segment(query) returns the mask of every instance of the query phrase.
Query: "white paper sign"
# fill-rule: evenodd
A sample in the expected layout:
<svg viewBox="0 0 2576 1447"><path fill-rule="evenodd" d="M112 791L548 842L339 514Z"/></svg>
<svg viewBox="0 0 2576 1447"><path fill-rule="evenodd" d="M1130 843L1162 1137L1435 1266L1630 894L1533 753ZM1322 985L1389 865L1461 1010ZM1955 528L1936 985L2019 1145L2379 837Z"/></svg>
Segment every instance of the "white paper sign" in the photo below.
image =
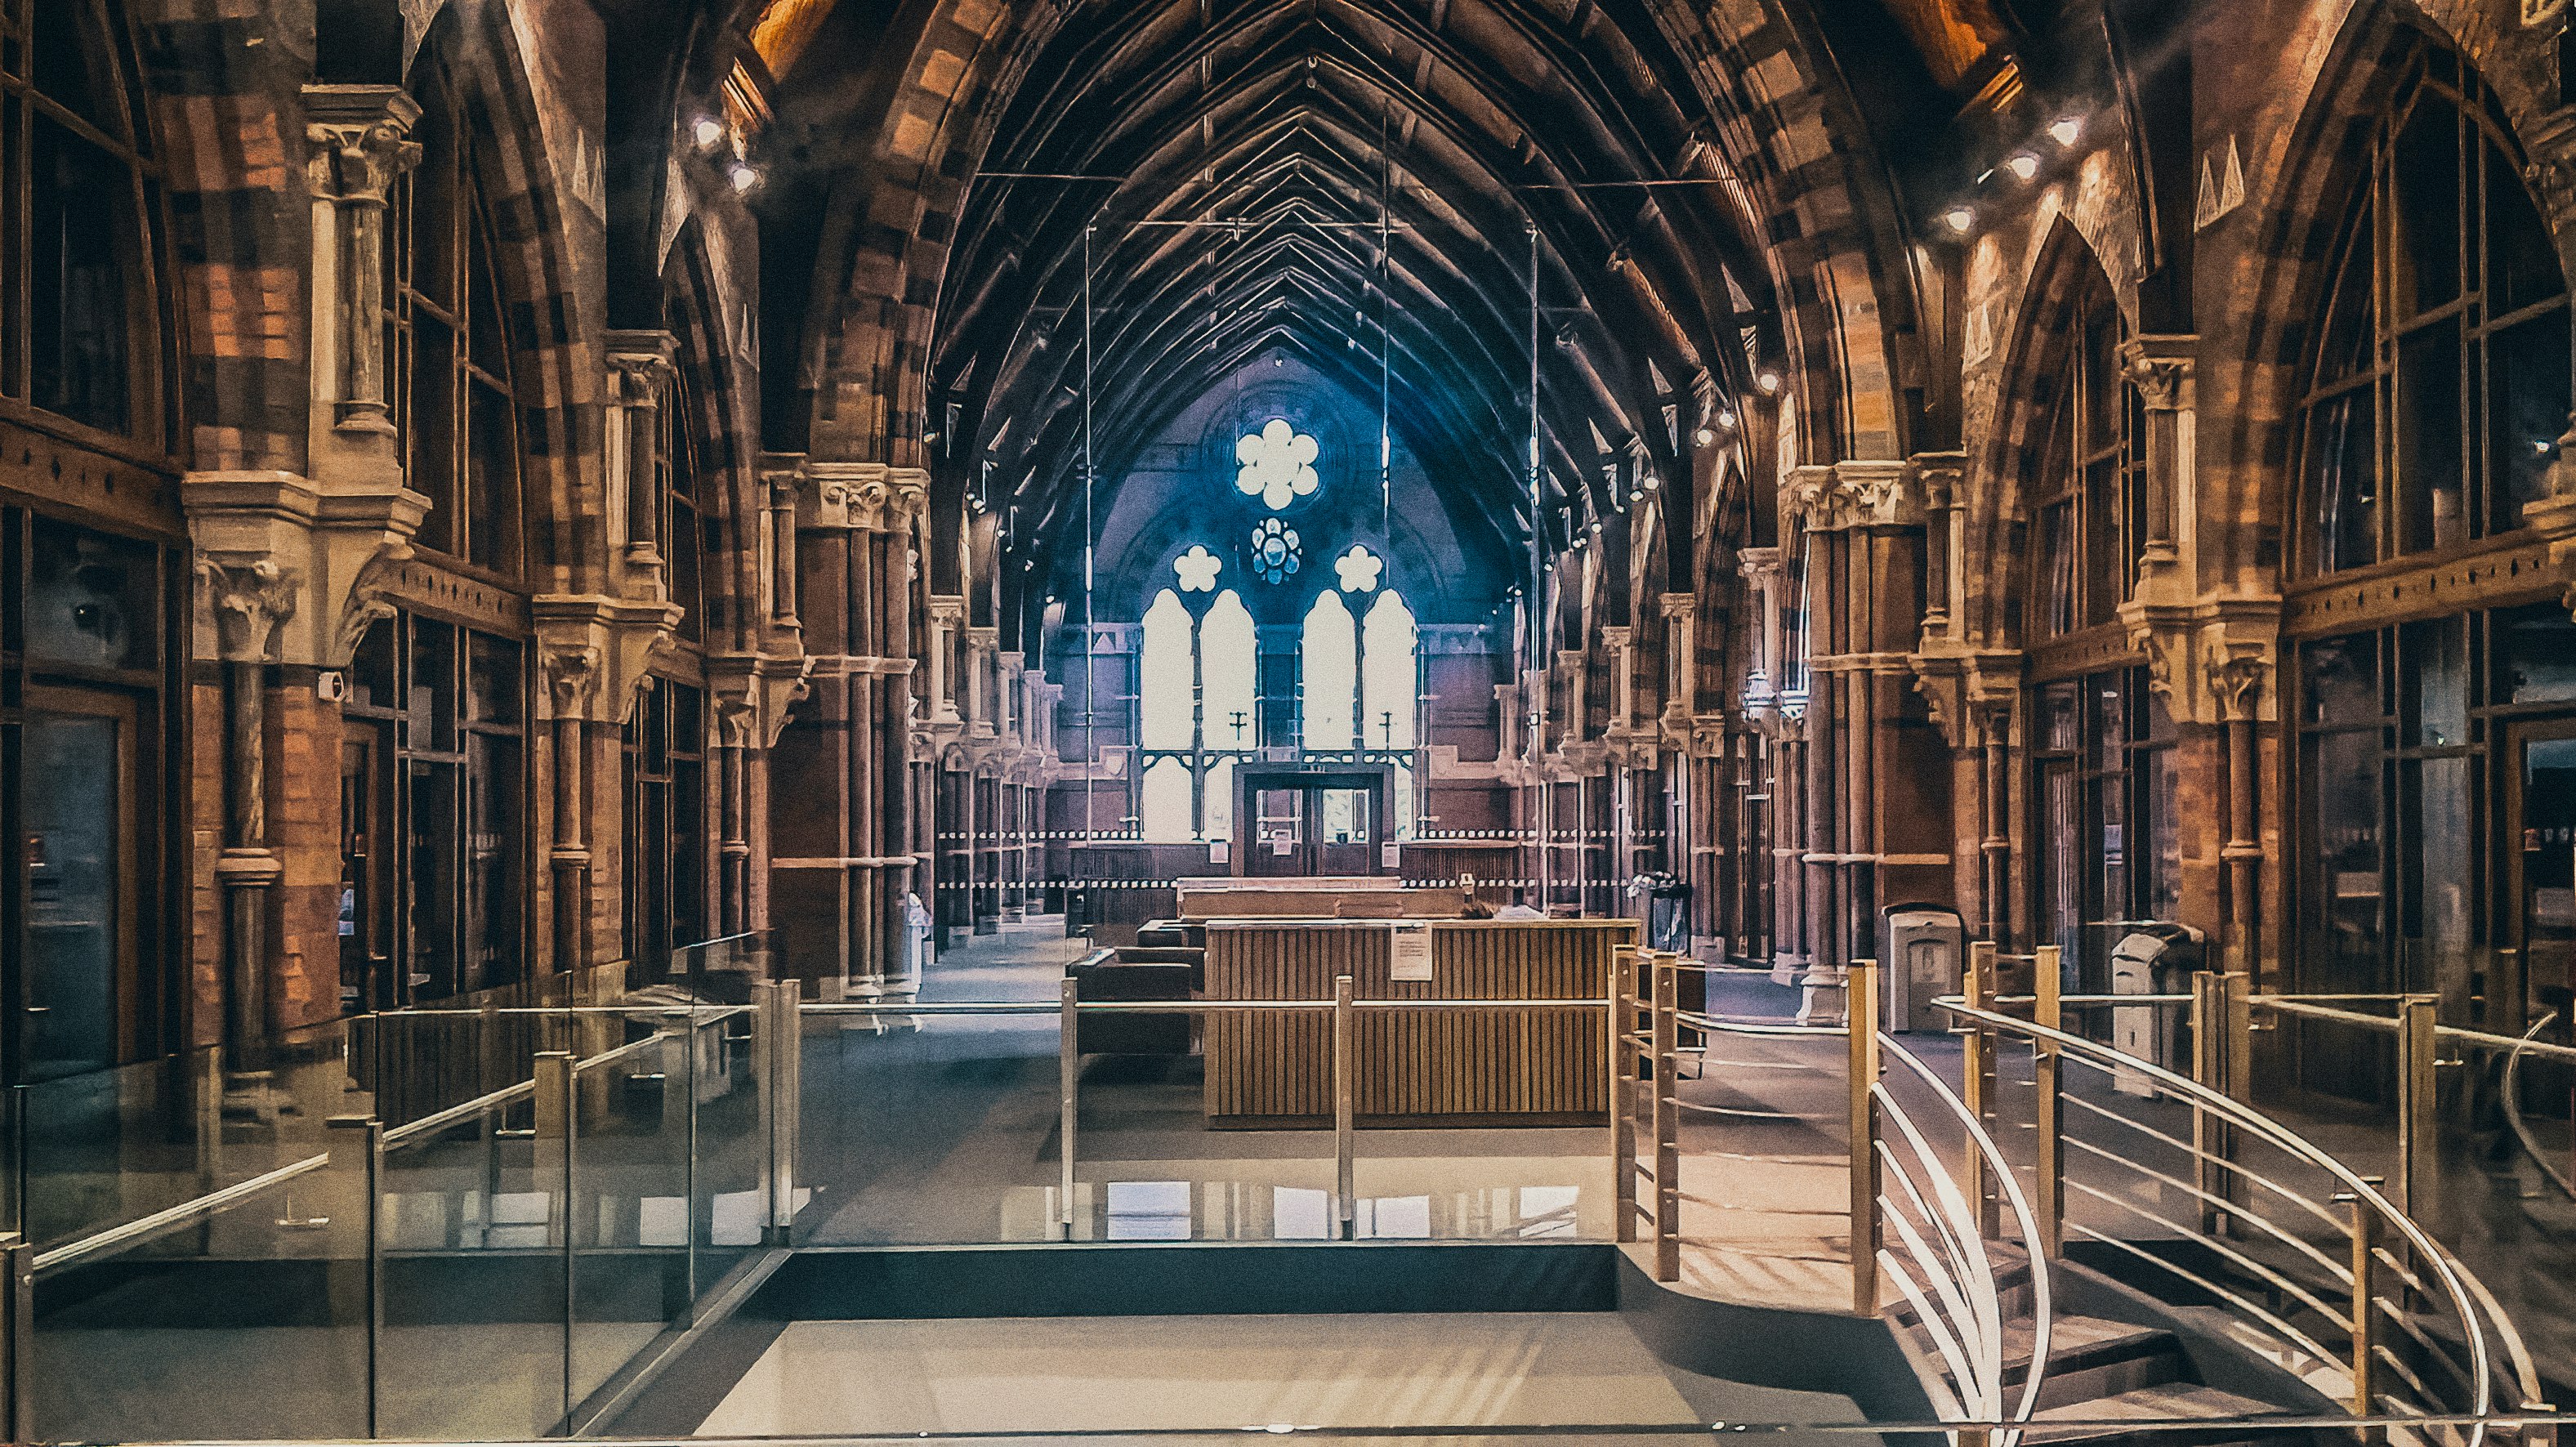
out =
<svg viewBox="0 0 2576 1447"><path fill-rule="evenodd" d="M1431 928L1428 924L1394 925L1390 929L1390 981L1431 983L1433 976Z"/></svg>
<svg viewBox="0 0 2576 1447"><path fill-rule="evenodd" d="M1387 842L1381 846L1382 869L1396 869L1401 867L1401 844L1394 842Z"/></svg>

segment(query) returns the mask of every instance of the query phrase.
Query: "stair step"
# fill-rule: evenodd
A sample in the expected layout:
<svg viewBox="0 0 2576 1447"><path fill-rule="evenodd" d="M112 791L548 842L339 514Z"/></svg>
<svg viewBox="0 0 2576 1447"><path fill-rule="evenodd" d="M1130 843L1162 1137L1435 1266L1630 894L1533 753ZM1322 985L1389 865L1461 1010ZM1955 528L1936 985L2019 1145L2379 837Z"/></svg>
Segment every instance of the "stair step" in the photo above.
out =
<svg viewBox="0 0 2576 1447"><path fill-rule="evenodd" d="M2063 1421L2172 1424L2173 1431L2205 1439L2211 1425L2235 1418L2278 1416L2280 1408L2198 1383L2168 1383L2045 1408L2036 1414L2037 1423ZM2028 1440L2056 1443L2117 1439L2123 1442L2147 1442L2156 1435L2153 1428L2143 1432L2134 1426L2106 1425L2093 1427L2050 1429L2043 1426L2028 1434Z"/></svg>

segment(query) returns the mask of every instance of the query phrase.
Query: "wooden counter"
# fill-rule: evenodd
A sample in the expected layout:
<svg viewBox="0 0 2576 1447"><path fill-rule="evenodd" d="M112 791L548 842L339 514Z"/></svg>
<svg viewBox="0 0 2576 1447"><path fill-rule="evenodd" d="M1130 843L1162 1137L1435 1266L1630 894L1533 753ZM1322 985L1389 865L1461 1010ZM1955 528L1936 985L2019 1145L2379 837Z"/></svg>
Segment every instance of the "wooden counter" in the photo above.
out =
<svg viewBox="0 0 2576 1447"><path fill-rule="evenodd" d="M1205 1000L1332 1000L1336 975L1350 974L1356 999L1603 999L1614 948L1637 939L1635 921L1445 921L1432 924L1432 979L1426 983L1389 980L1389 926L1381 921L1212 921L1208 930ZM1601 1010L1356 1011L1355 1107L1361 1125L1388 1126L1598 1123L1607 1113L1606 1017ZM1333 1112L1330 1011L1211 1015L1205 1027L1205 1112L1212 1126L1237 1128L1329 1125Z"/></svg>

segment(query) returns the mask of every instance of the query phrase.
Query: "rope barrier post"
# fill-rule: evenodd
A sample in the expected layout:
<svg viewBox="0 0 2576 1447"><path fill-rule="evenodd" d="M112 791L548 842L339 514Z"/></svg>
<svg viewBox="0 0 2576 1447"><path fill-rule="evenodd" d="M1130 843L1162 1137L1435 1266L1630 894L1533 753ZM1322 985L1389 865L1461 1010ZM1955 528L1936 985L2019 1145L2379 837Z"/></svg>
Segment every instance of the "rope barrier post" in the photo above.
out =
<svg viewBox="0 0 2576 1447"><path fill-rule="evenodd" d="M755 1024L763 1047L759 1063L766 1115L768 1220L766 1233L771 1244L789 1245L796 1210L795 1195L801 1107L801 982L791 979L771 982L759 997L759 1012Z"/></svg>
<svg viewBox="0 0 2576 1447"><path fill-rule="evenodd" d="M1059 1074L1059 1200L1056 1226L1059 1240L1070 1241L1075 1217L1075 1172L1078 1117L1078 1094L1081 1056L1078 1022L1078 981L1070 975L1061 982L1059 1007L1060 1029Z"/></svg>
<svg viewBox="0 0 2576 1447"><path fill-rule="evenodd" d="M2043 1037L2033 1039L2034 1101L2036 1145L2036 1213L2041 1243L2050 1260L2062 1255L2064 1203L2062 1063L2059 1046ZM2034 976L2034 1023L2046 1031L2062 1030L2061 977L2061 949L2056 945L2038 947Z"/></svg>
<svg viewBox="0 0 2576 1447"><path fill-rule="evenodd" d="M5 1328L5 1390L6 1424L10 1443L37 1442L35 1407L34 1246L20 1231L0 1235L0 1290L5 1290L5 1301L0 1301L0 1328Z"/></svg>
<svg viewBox="0 0 2576 1447"><path fill-rule="evenodd" d="M2368 1201L2349 1193L2338 1193L2334 1199L2348 1206L2350 1213L2351 1268L2354 1284L2349 1328L2351 1336L2351 1410L2358 1416L2372 1415L2375 1401L2378 1269L2376 1236L2378 1224Z"/></svg>
<svg viewBox="0 0 2576 1447"><path fill-rule="evenodd" d="M576 1161L577 1143L576 1055L569 1051L540 1051L533 1058L533 1177L551 1193L559 1188L559 1207L554 1214L557 1248L561 1253L561 1343L563 1352L560 1384L562 1410L567 1421L579 1401L574 1391L574 1337L578 1319Z"/></svg>
<svg viewBox="0 0 2576 1447"><path fill-rule="evenodd" d="M1981 1125L1990 1118L1992 1107L1991 1089L1996 1041L1991 1028L1971 1019L1962 1032L1962 1101L1971 1117ZM1975 1010L1992 1011L1998 994L1997 947L1994 941L1974 941L1970 946L1964 989L1967 1004ZM1962 1192L1977 1213L1982 1230L1993 1236L1996 1224L1985 1162L1973 1136L1963 1142L1960 1183Z"/></svg>
<svg viewBox="0 0 2576 1447"><path fill-rule="evenodd" d="M1339 1238L1346 1241L1355 1239L1355 1107L1353 1081L1353 976L1336 976L1332 1020L1333 1078L1336 1145L1336 1209Z"/></svg>
<svg viewBox="0 0 2576 1447"><path fill-rule="evenodd" d="M2431 1209L2439 1151L2436 1118L2438 1033L2435 995L2408 994L2399 1004L2399 1046L2396 1205L2410 1217L2422 1222Z"/></svg>
<svg viewBox="0 0 2576 1447"><path fill-rule="evenodd" d="M382 1121L370 1115L332 1116L327 1122L327 1129L350 1132L361 1155L359 1163L364 1199L361 1214L364 1308L362 1353L363 1369L362 1401L366 1437L380 1436L382 1359L386 1293L382 1219L385 1179L385 1141ZM13 1436L12 1441L31 1440Z"/></svg>
<svg viewBox="0 0 2576 1447"><path fill-rule="evenodd" d="M1627 944L1614 947L1608 1032L1614 1209L1617 1241L1630 1244L1637 1240L1637 1159L1635 1113L1639 1055L1635 1035L1638 1010L1637 987L1637 949Z"/></svg>
<svg viewBox="0 0 2576 1447"><path fill-rule="evenodd" d="M1656 1276L1659 1281L1674 1282L1680 1278L1678 1099L1677 961L1670 953L1653 955L1654 982L1653 1050L1656 1214L1655 1219Z"/></svg>
<svg viewBox="0 0 2576 1447"><path fill-rule="evenodd" d="M1850 1230L1854 1313L1864 1317L1877 1314L1879 1291L1880 1194L1879 1125L1873 1091L1881 1069L1878 1033L1881 980L1876 960L1852 960L1847 971L1847 997L1850 1148Z"/></svg>
<svg viewBox="0 0 2576 1447"><path fill-rule="evenodd" d="M2251 977L2233 972L2200 971L2193 974L2190 1018L2192 1036L2191 1079L2211 1092L2242 1100L2250 1065L2250 1042L2246 1037L2252 1018L2246 987ZM2192 1111L2192 1135L2201 1230L2214 1237L2232 1230L2232 1213L2219 1204L2236 1202L2244 1186L2231 1166L2235 1155L2235 1128L2197 1104Z"/></svg>

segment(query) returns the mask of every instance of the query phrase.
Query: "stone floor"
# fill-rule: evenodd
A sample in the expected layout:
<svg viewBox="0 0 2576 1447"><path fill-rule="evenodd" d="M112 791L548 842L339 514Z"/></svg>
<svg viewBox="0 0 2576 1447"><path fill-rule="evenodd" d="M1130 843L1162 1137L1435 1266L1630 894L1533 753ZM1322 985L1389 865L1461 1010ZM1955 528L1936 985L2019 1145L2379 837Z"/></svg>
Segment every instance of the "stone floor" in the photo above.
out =
<svg viewBox="0 0 2576 1447"><path fill-rule="evenodd" d="M1614 1312L1532 1314L1340 1315L819 1322L791 1324L700 1427L699 1436L758 1437L928 1433L1037 1434L1202 1431L1235 1435L1276 1425L1333 1429L1523 1429L1593 1425L1676 1426L1714 1421L1845 1422L1860 1420L1848 1399L1743 1386L1684 1372L1661 1364ZM1585 1434L1587 1445L1621 1439Z"/></svg>

